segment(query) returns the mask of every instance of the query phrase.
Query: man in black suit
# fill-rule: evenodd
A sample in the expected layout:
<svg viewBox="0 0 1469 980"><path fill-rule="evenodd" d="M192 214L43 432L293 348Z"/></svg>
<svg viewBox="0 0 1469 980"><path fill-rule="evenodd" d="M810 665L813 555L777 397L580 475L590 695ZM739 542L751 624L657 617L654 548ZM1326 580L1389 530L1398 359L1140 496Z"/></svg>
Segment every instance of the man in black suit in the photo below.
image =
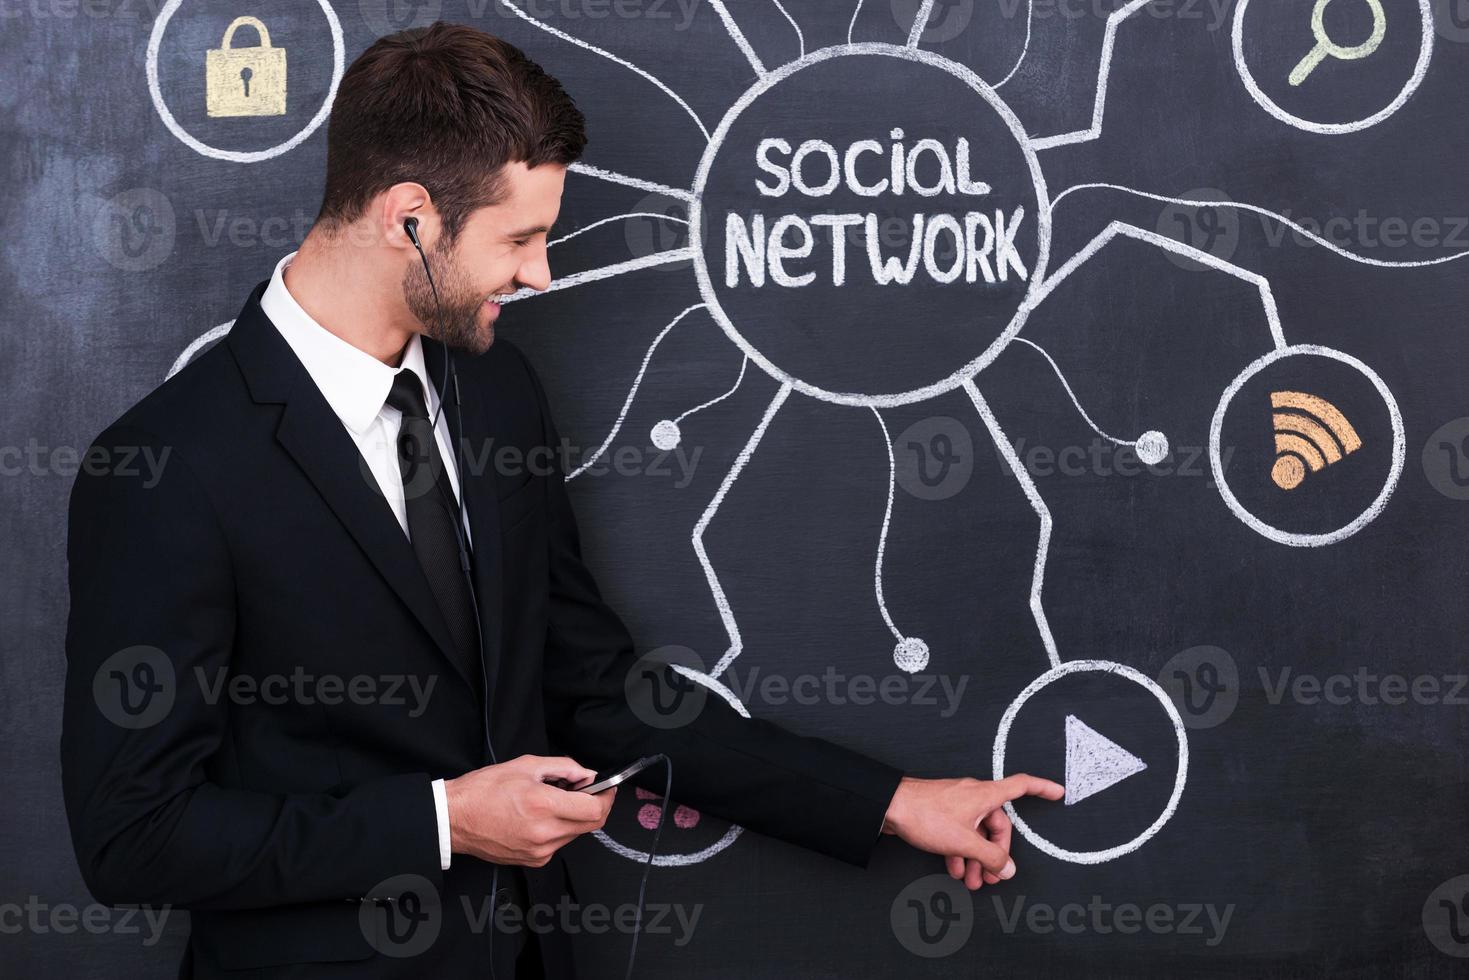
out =
<svg viewBox="0 0 1469 980"><path fill-rule="evenodd" d="M614 793L591 796L566 787L641 756L664 752L676 762L679 800L860 867L883 831L947 858L950 873L973 889L1014 874L1003 802L1029 792L1057 800L1061 786L1034 778L919 780L849 750L740 717L717 697L675 732L643 724L623 693L635 646L583 564L545 393L524 356L492 335L503 295L550 285L545 236L557 217L565 172L585 145L582 116L556 82L507 43L466 27L439 25L380 40L346 72L330 117L325 203L310 236L249 297L228 337L146 397L98 436L72 493L68 550L71 597L62 753L67 811L83 877L101 902L171 904L193 912L185 975L245 977L571 976L567 945L521 928L489 929L475 910L556 903L572 886L557 849L605 821ZM510 446L527 465L502 472L470 465ZM105 464L139 457L159 462L156 470ZM446 350L467 353L445 374Z"/></svg>

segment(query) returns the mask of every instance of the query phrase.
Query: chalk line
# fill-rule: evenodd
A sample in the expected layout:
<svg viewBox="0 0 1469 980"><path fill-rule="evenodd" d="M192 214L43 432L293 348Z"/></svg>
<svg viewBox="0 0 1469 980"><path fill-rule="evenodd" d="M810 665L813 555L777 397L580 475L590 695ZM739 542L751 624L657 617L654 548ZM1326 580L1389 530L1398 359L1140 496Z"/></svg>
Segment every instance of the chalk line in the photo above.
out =
<svg viewBox="0 0 1469 980"><path fill-rule="evenodd" d="M1016 341L1032 348L1041 354L1043 358L1047 361L1080 415L1093 430L1101 437L1115 444L1124 445L1136 445L1136 440L1128 440L1113 436L1106 432L1097 425L1080 402L1060 368L1048 352L1039 345L1024 337L1016 337Z"/></svg>
<svg viewBox="0 0 1469 980"><path fill-rule="evenodd" d="M1059 667L1061 662L1042 602L1042 594L1046 562L1053 525L1052 517L1033 480L1026 470L1013 445L999 425L991 409L971 379L964 382L963 388L983 420L994 443L1005 459L1040 521L1040 526L1029 604L1043 644L1053 667Z"/></svg>
<svg viewBox="0 0 1469 980"><path fill-rule="evenodd" d="M742 448L713 498L707 506L696 525L691 538L692 545L705 574L717 611L729 638L729 647L709 674L711 678L718 677L738 656L742 650L742 638L727 597L709 558L703 542L703 535L716 512L758 446L767 428L791 392L793 385L783 384L772 399L746 445Z"/></svg>
<svg viewBox="0 0 1469 980"><path fill-rule="evenodd" d="M1392 261L1378 259L1352 252L1309 230L1284 215L1254 204L1229 201L1213 201L1171 197L1111 183L1087 183L1072 186L1060 193L1052 202L1052 211L1068 195L1076 191L1099 189L1113 190L1164 203L1203 207L1235 208L1271 218L1290 228L1319 245L1346 259L1370 266L1385 268L1420 268L1456 261L1469 255L1469 250L1427 260L1414 260Z"/></svg>
<svg viewBox="0 0 1469 980"><path fill-rule="evenodd" d="M569 171L628 186L661 194L691 202L693 198L692 192L687 189L679 188L638 178L579 162L574 162L567 167Z"/></svg>
<svg viewBox="0 0 1469 980"><path fill-rule="evenodd" d="M1255 285L1260 293L1268 324L1276 349L1286 347L1278 310L1269 283L1266 278L1197 248L1172 238L1119 221L1114 221L1042 283L1026 302L1033 310L1066 278L1110 242L1120 235L1151 244Z"/></svg>
<svg viewBox="0 0 1469 980"><path fill-rule="evenodd" d="M875 406L871 409L881 428L889 466L886 503L878 541L875 569L875 594L880 613L889 630L897 640L901 641L906 638L898 629L892 619L886 604L883 589L883 570L886 542L889 530L894 501L896 478L896 468L890 433L880 412Z"/></svg>
<svg viewBox="0 0 1469 980"><path fill-rule="evenodd" d="M673 419L675 424L682 422L685 418L712 406L732 396L742 383L749 363L749 357L743 357L741 368L734 384L724 393L700 404L680 414Z"/></svg>
<svg viewBox="0 0 1469 980"><path fill-rule="evenodd" d="M798 38L799 46L799 56L804 58L806 51L804 35L798 24L785 7L781 0L771 0L790 24L795 31Z"/></svg>
<svg viewBox="0 0 1469 980"><path fill-rule="evenodd" d="M934 4L934 0L923 0L915 16L907 42L907 48L917 48L923 30L927 26Z"/></svg>
<svg viewBox="0 0 1469 980"><path fill-rule="evenodd" d="M525 12L509 0L497 0L500 4L525 21L552 35L616 63L632 71L650 82L676 102L693 120L703 134L707 142L710 134L703 122L688 103L667 85L642 68L605 50L564 32Z"/></svg>
<svg viewBox="0 0 1469 980"><path fill-rule="evenodd" d="M1125 6L1113 12L1108 18L1104 35L1090 127L1085 129L1053 136L1032 139L1032 147L1038 151L1058 146L1096 140L1101 134L1107 89L1116 33L1120 24L1150 2L1150 0L1133 0Z"/></svg>
<svg viewBox="0 0 1469 980"><path fill-rule="evenodd" d="M991 87L998 90L1009 82L1019 70L1027 56L1032 37L1032 29L1034 14L1034 0L1027 0L1026 33L1021 53L1008 73L998 82Z"/></svg>
<svg viewBox="0 0 1469 980"><path fill-rule="evenodd" d="M694 310L704 308L704 303L699 303L684 309L658 333L647 349L616 420L607 436L593 454L576 469L565 477L566 482L573 480L594 464L604 453L620 430L638 390L655 350L669 332L688 314Z"/></svg>
<svg viewBox="0 0 1469 980"><path fill-rule="evenodd" d="M767 74L766 68L729 12L723 0L708 0L722 21L727 33L747 59L757 76L762 77Z"/></svg>
<svg viewBox="0 0 1469 980"><path fill-rule="evenodd" d="M857 0L853 12L849 25L847 35L847 42L849 45L853 43L853 33L858 16L863 5L863 0Z"/></svg>
<svg viewBox="0 0 1469 980"><path fill-rule="evenodd" d="M504 298L502 304L530 298L563 289L669 263L689 260L692 256L693 249L686 247L654 253L637 258L553 279L546 290L535 290L527 286Z"/></svg>
<svg viewBox="0 0 1469 980"><path fill-rule="evenodd" d="M583 233L611 222L636 217L644 217L667 220L685 225L689 224L686 219L655 212L626 212L596 221L564 236L548 242L547 249L563 243Z"/></svg>

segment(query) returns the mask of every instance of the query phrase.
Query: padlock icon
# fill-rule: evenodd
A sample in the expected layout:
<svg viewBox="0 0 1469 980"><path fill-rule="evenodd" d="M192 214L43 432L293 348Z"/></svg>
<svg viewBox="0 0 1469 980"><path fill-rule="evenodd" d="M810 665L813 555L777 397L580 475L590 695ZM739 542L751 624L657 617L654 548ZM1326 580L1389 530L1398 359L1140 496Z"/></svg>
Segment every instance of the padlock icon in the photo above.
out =
<svg viewBox="0 0 1469 980"><path fill-rule="evenodd" d="M272 46L268 29L262 21L252 16L240 16L231 23L223 36L221 48L206 51L206 103L208 117L280 116L286 113L287 76L286 71L286 50ZM254 27L260 40L257 47L232 47L236 31L243 26Z"/></svg>

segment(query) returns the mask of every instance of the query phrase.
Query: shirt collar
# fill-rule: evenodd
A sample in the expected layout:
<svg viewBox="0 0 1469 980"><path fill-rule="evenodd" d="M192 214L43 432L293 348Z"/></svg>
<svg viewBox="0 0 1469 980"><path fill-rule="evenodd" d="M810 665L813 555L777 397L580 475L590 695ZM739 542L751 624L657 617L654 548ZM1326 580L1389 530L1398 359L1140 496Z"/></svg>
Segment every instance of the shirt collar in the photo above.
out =
<svg viewBox="0 0 1469 980"><path fill-rule="evenodd" d="M395 376L401 369L412 369L420 380L430 418L437 411L437 393L429 382L419 333L414 332L396 369L330 332L307 314L285 286L283 273L297 253L293 252L280 259L261 300L262 309L299 359L335 413L352 432L359 435L374 421L383 409Z"/></svg>

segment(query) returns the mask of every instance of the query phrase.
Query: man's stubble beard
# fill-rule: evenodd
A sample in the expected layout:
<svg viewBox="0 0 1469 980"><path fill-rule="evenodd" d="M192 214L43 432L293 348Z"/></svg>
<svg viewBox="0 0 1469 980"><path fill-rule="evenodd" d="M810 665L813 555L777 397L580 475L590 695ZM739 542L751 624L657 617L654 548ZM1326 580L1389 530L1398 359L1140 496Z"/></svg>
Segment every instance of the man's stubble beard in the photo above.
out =
<svg viewBox="0 0 1469 980"><path fill-rule="evenodd" d="M476 355L484 353L494 341L494 322L482 331L479 322L486 297L475 292L457 261L440 246L427 252L428 262L438 289L438 303L420 262L412 264L406 269L402 282L404 300L410 311L425 327L425 335L444 343L452 349Z"/></svg>

